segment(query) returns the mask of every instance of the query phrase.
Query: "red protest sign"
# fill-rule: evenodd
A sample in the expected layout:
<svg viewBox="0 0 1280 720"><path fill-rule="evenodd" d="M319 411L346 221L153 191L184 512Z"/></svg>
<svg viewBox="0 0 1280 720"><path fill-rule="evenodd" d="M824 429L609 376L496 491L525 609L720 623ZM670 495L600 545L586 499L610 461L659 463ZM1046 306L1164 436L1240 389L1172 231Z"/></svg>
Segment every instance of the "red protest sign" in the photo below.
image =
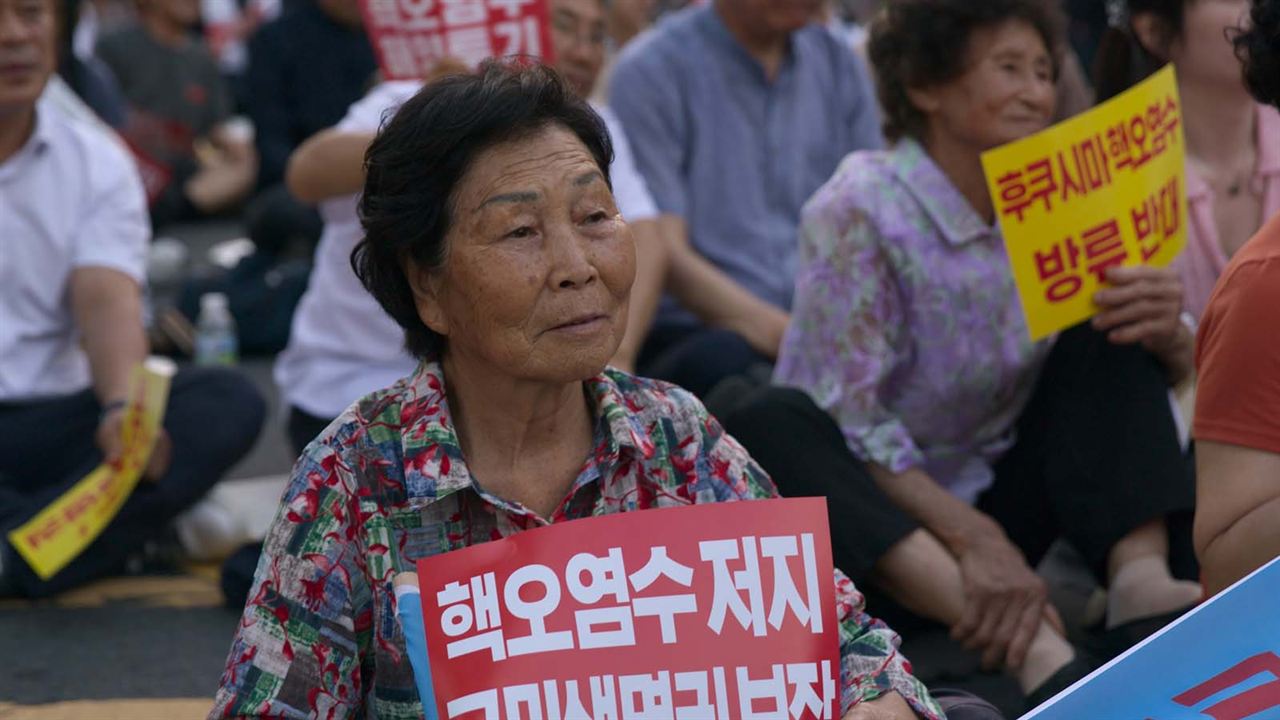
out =
<svg viewBox="0 0 1280 720"><path fill-rule="evenodd" d="M360 0L366 31L377 54L384 80L418 80L427 76L442 58L451 57L475 67L489 57L532 56L549 63L552 59L548 0Z"/></svg>
<svg viewBox="0 0 1280 720"><path fill-rule="evenodd" d="M554 525L418 561L428 653L440 719L497 720L667 717L677 720L750 720L754 718L835 719L839 713L839 654L833 569L825 500L808 498L715 504L617 514Z"/></svg>

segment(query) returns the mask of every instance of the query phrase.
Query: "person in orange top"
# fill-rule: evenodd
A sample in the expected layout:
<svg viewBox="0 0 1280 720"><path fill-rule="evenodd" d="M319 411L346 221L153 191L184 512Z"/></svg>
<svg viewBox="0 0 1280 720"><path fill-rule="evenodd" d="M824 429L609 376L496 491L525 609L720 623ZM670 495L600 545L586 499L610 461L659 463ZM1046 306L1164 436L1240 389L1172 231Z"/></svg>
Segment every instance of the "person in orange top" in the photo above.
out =
<svg viewBox="0 0 1280 720"><path fill-rule="evenodd" d="M1208 593L1215 594L1280 554L1280 332L1280 217L1273 217L1233 258L1217 284L1202 320L1197 343L1196 362L1200 375L1194 425L1197 460L1197 508L1195 520L1195 547L1202 566L1202 580ZM1253 0L1250 27L1234 36L1237 52L1244 61L1244 78L1256 100L1280 107L1280 0Z"/></svg>

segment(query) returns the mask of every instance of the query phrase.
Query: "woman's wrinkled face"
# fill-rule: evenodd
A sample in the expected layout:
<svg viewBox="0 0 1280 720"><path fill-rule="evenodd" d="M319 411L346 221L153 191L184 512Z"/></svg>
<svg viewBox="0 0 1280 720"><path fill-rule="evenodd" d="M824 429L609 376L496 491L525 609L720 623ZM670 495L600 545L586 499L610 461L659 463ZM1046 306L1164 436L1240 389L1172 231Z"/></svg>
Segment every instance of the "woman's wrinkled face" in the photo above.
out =
<svg viewBox="0 0 1280 720"><path fill-rule="evenodd" d="M625 333L629 293L634 278L635 252L630 232L622 220L601 170L587 148L570 130L551 125L535 134L489 148L477 156L454 191L445 263L437 271L410 272L420 316L429 328L446 337L446 354L458 362L481 363L494 372L518 379L552 382L580 381L599 373L617 349Z"/></svg>
<svg viewBox="0 0 1280 720"><path fill-rule="evenodd" d="M1055 93L1052 58L1039 33L1028 23L1010 19L1002 24L975 30L969 40L964 74L947 84L934 88L913 92L913 100L929 119L930 134L945 133L965 144L983 151L1033 134L1049 126L1055 107Z"/></svg>

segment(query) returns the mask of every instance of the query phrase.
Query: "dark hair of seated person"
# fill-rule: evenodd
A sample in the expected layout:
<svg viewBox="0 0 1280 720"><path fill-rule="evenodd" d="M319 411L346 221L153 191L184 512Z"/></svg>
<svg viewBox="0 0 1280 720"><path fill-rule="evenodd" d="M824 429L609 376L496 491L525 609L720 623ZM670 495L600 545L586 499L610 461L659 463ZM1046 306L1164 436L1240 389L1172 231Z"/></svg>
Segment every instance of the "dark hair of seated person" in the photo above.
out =
<svg viewBox="0 0 1280 720"><path fill-rule="evenodd" d="M439 268L445 260L455 190L475 159L489 147L533 135L548 126L562 126L578 137L596 161L607 183L614 150L604 121L549 68L524 61L488 61L477 73L451 76L430 83L409 100L381 130L365 154L366 180L358 211L365 235L352 254L352 267L366 289L405 331L405 348L418 359L440 356L444 340L421 321L406 273L408 261L421 272Z"/></svg>
<svg viewBox="0 0 1280 720"><path fill-rule="evenodd" d="M1253 0L1250 15L1250 21L1245 28L1234 33L1232 38L1236 53L1243 64L1244 81L1254 99L1261 103L1280 108L1280 0Z"/></svg>
<svg viewBox="0 0 1280 720"><path fill-rule="evenodd" d="M883 113L883 130L890 142L906 137L921 138L926 126L926 117L911 101L908 90L941 86L963 75L969 69L965 66L970 39L976 30L1015 20L1027 23L1043 38L1046 47L1051 49L1056 77L1063 22L1060 10L1049 0L896 0L884 4L872 24L868 48L869 56L876 75L878 93Z"/></svg>
<svg viewBox="0 0 1280 720"><path fill-rule="evenodd" d="M1113 25L1104 33L1094 60L1093 75L1097 102L1104 101L1126 90L1161 68L1169 61L1160 55L1166 50L1146 48L1136 37L1130 24L1132 17L1139 15L1149 15L1154 18L1160 48L1166 48L1183 34L1186 6L1191 0L1126 0L1125 14L1120 20L1121 27Z"/></svg>

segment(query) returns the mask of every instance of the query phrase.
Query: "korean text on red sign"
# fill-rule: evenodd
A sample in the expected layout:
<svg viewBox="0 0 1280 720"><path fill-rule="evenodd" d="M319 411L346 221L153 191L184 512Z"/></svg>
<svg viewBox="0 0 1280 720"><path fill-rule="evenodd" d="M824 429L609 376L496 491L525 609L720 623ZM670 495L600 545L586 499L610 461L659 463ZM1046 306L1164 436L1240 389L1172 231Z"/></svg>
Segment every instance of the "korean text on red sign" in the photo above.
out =
<svg viewBox="0 0 1280 720"><path fill-rule="evenodd" d="M422 560L418 566L429 657L440 717L461 720L551 719L670 717L677 720L836 719L839 714L839 657L833 569L825 503L819 498L717 504L619 514L564 523Z"/></svg>
<svg viewBox="0 0 1280 720"><path fill-rule="evenodd" d="M489 57L532 56L550 63L552 50L549 26L548 0L361 0L366 30L377 54L384 78L388 80L416 80L426 77L441 59L451 57L473 67Z"/></svg>

